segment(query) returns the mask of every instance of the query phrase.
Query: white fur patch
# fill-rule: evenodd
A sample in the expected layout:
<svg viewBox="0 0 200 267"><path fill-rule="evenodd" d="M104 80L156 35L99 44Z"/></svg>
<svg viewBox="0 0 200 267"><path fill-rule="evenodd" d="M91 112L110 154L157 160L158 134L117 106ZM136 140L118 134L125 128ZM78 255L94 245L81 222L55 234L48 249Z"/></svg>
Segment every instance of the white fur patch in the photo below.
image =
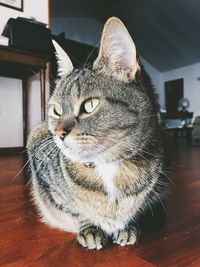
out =
<svg viewBox="0 0 200 267"><path fill-rule="evenodd" d="M65 138L64 142L57 136L54 137L54 140L57 145L61 150L65 157L70 159L75 162L77 162L81 164L85 163L92 162L95 164L96 174L97 179L102 179L106 192L112 197L115 198L115 196L117 192L116 188L114 184L114 178L117 173L119 169L119 163L117 162L107 163L100 155L96 154L90 154L90 155L85 151L84 150L78 151L78 147L75 147L75 142L73 138L69 135ZM71 148L69 147L73 147L73 149Z"/></svg>
<svg viewBox="0 0 200 267"><path fill-rule="evenodd" d="M96 173L97 177L102 179L103 181L104 187L105 189L111 197L115 197L116 193L117 193L116 188L114 184L114 178L117 172L118 172L119 166L117 163L100 163L96 165Z"/></svg>

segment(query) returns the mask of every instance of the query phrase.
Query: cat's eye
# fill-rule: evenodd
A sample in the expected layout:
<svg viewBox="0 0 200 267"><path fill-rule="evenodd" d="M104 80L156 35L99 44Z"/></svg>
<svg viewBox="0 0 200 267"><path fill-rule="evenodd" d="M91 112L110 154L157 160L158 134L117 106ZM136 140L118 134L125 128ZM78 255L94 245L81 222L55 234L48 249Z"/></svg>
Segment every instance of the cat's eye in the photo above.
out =
<svg viewBox="0 0 200 267"><path fill-rule="evenodd" d="M99 104L100 100L97 98L92 98L88 100L84 103L84 108L86 113L90 114L91 113L96 109Z"/></svg>
<svg viewBox="0 0 200 267"><path fill-rule="evenodd" d="M58 118L62 115L62 107L58 104L52 104L50 107L50 114L55 117Z"/></svg>

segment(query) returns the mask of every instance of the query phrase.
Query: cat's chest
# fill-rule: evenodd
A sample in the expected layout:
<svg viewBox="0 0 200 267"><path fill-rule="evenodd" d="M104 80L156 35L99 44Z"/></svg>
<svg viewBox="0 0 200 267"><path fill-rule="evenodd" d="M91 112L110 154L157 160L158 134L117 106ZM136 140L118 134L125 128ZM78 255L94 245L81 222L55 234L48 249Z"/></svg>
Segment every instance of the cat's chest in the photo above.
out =
<svg viewBox="0 0 200 267"><path fill-rule="evenodd" d="M92 192L95 194L99 192L103 192L107 195L113 199L117 199L118 196L127 195L134 193L136 184L138 180L138 170L133 163L128 165L123 162L113 162L109 163L105 162L97 162L97 161L91 164L73 164L67 166L67 174L68 172L67 179L68 181L72 180L73 184L75 184L75 187L72 186L72 190L75 190L78 194L79 190L86 193L89 189L90 195Z"/></svg>
<svg viewBox="0 0 200 267"><path fill-rule="evenodd" d="M95 161L95 165L91 165L87 167L83 165L78 168L78 174L76 178L80 178L78 182L86 186L90 189L95 189L95 192L103 191L112 199L116 199L127 191L128 193L133 190L136 179L137 173L133 170L135 169L125 168L121 162L103 163L102 162L96 163Z"/></svg>
<svg viewBox="0 0 200 267"><path fill-rule="evenodd" d="M80 185L82 190L87 189L85 190L89 189L89 191L94 190L95 192L102 191L103 191L108 195L112 197L115 197L118 191L117 187L116 186L115 179L118 174L120 171L120 164L117 162L112 163L100 162L96 162L92 164L77 164L72 167L73 168L68 169L70 177L76 184Z"/></svg>
<svg viewBox="0 0 200 267"><path fill-rule="evenodd" d="M115 163L102 163L96 164L94 172L95 178L101 180L105 191L112 197L114 197L117 193L118 190L117 189L115 182L115 178L120 169L120 167L119 163Z"/></svg>

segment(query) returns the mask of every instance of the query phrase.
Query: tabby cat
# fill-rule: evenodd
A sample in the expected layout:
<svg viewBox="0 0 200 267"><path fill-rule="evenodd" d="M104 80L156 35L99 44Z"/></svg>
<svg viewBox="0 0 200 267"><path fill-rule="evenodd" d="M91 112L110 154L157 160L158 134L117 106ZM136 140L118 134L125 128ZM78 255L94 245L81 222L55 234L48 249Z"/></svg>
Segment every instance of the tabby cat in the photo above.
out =
<svg viewBox="0 0 200 267"><path fill-rule="evenodd" d="M140 226L137 222L137 218L156 203L160 202L164 193L163 170L163 150L162 141L157 115L157 106L153 91L141 78L141 70L137 58L135 45L123 23L118 18L112 17L106 23L104 27L98 56L92 66L74 69L71 60L59 45L54 41L59 68L59 78L56 83L56 88L49 102L47 121L38 127L29 137L27 147L31 166L32 178L32 194L43 221L49 225L63 230L77 233L77 240L84 247L91 249L100 249L110 242L116 243L122 246L134 244L138 241L140 234Z"/></svg>

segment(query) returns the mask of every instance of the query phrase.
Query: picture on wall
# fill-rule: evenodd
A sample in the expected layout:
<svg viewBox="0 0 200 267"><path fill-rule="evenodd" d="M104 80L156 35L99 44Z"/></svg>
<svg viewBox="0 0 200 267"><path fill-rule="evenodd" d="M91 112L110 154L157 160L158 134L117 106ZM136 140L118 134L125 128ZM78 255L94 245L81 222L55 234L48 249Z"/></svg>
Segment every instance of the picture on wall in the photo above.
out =
<svg viewBox="0 0 200 267"><path fill-rule="evenodd" d="M171 113L178 112L178 104L180 99L183 98L183 84L184 80L182 78L180 79L174 80L165 82L165 99L166 109L168 113Z"/></svg>
<svg viewBox="0 0 200 267"><path fill-rule="evenodd" d="M23 0L0 0L0 5L10 8L15 9L21 11L23 11Z"/></svg>

